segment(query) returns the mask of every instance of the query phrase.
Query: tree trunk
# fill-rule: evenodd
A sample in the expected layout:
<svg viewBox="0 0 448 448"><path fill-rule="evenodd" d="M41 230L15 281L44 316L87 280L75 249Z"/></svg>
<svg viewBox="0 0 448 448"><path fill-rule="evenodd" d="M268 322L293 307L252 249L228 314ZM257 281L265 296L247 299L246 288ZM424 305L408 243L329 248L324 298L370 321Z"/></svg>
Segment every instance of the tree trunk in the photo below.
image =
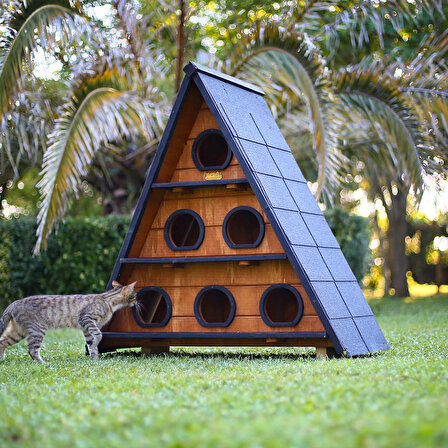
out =
<svg viewBox="0 0 448 448"><path fill-rule="evenodd" d="M1 215L3 208L3 200L5 199L6 195L7 186L6 182L0 185L0 215Z"/></svg>
<svg viewBox="0 0 448 448"><path fill-rule="evenodd" d="M388 240L387 257L390 270L390 287L395 290L395 295L401 297L405 297L410 295L406 275L409 268L408 260L406 254L405 239L407 235L406 207L407 203L408 188L403 185L399 185L395 195L393 191L390 194L390 205L386 206L386 210L389 222L387 234ZM383 201L386 205L386 200Z"/></svg>
<svg viewBox="0 0 448 448"><path fill-rule="evenodd" d="M175 88L177 93L180 86L182 75L182 71L184 55L185 43L185 38L184 31L186 16L186 8L187 6L185 0L179 0L178 7L180 11L177 32L177 55Z"/></svg>
<svg viewBox="0 0 448 448"><path fill-rule="evenodd" d="M389 279L388 259L386 255L384 237L382 233L378 218L378 213L375 209L374 224L380 243L379 247L379 251L380 255L383 260L383 265L382 263L381 269L382 275L384 279L384 295L389 295L390 290Z"/></svg>

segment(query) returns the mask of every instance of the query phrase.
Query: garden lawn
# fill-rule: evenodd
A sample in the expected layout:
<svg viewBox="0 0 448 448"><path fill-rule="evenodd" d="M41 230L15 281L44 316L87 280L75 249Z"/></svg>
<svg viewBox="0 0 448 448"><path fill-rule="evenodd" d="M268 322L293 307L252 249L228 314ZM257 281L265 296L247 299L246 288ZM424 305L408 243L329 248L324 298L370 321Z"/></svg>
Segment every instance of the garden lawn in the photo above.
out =
<svg viewBox="0 0 448 448"><path fill-rule="evenodd" d="M381 299L371 303L392 350L369 357L353 359L315 359L312 349L172 348L171 354L145 357L134 351L105 355L98 362L85 358L81 333L70 331L51 332L45 340L43 355L48 364L39 365L30 359L23 343L7 350L5 362L0 363L0 446L59 447L261 447L426 447L448 447L448 295L423 299Z"/></svg>

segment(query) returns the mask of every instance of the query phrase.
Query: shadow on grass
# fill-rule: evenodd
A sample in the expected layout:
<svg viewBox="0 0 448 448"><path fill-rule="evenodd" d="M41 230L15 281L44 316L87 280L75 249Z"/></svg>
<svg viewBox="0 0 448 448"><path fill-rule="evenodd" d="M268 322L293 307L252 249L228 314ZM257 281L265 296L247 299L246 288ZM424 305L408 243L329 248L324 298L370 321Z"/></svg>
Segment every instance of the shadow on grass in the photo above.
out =
<svg viewBox="0 0 448 448"><path fill-rule="evenodd" d="M104 359L135 358L133 359L150 358L181 359L189 359L208 360L212 359L229 360L239 360L243 361L252 360L294 360L313 361L317 359L325 359L329 360L338 359L374 359L382 356L384 352L371 353L359 356L353 356L349 358L344 356L340 356L325 358L317 358L315 353L269 353L263 352L259 353L229 352L184 352L182 351L147 355L135 349L133 350L122 350L114 352L104 353L101 355Z"/></svg>
<svg viewBox="0 0 448 448"><path fill-rule="evenodd" d="M181 359L201 359L206 360L211 359L234 360L265 360L269 359L284 360L298 360L296 359L309 360L316 359L316 355L313 353L261 353L227 352L186 352L180 351L157 354L144 354L137 350L122 350L118 351L101 354L104 359L111 358L117 359L118 358L150 358Z"/></svg>

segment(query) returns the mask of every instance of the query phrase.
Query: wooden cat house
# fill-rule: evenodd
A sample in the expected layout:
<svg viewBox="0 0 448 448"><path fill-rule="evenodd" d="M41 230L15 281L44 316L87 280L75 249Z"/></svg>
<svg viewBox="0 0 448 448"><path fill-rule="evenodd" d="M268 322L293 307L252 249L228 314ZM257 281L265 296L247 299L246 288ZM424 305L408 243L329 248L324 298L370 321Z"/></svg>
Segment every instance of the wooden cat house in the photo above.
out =
<svg viewBox="0 0 448 448"><path fill-rule="evenodd" d="M313 346L322 354L329 352L351 356L385 349L389 347L363 294L269 109L260 88L191 62L184 69L186 73L109 283L115 280L123 284L137 281L140 310L127 308L118 311L103 330L102 351L123 347L141 347L163 351L174 345L215 346Z"/></svg>

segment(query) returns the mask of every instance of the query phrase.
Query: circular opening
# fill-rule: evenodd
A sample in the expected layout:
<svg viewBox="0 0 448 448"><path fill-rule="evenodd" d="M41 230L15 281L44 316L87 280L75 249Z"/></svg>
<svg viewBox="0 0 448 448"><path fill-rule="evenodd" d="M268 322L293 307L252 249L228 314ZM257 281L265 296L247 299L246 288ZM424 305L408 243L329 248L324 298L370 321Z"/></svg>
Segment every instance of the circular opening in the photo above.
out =
<svg viewBox="0 0 448 448"><path fill-rule="evenodd" d="M289 285L274 285L266 290L262 297L260 305L260 311L263 319L269 326L295 326L299 321L303 312L303 301L298 291Z"/></svg>
<svg viewBox="0 0 448 448"><path fill-rule="evenodd" d="M196 139L193 145L193 159L198 169L202 170L223 169L229 165L232 154L221 132L214 129L213 129L202 132Z"/></svg>
<svg viewBox="0 0 448 448"><path fill-rule="evenodd" d="M204 234L204 226L202 221L198 214L190 210L179 210L171 215L168 219L165 225L165 239L169 247L174 250L179 250L196 249L202 242Z"/></svg>
<svg viewBox="0 0 448 448"><path fill-rule="evenodd" d="M138 324L142 326L165 326L169 319L170 319L172 306L168 295L163 289L156 287L148 287L141 290L137 295L137 299L138 305L133 308L135 318Z"/></svg>
<svg viewBox="0 0 448 448"><path fill-rule="evenodd" d="M195 314L200 324L204 326L228 326L233 319L235 312L235 302L232 295L227 289L215 285L203 289L198 295L195 302Z"/></svg>
<svg viewBox="0 0 448 448"><path fill-rule="evenodd" d="M229 212L224 221L223 232L224 238L230 247L257 247L262 241L264 234L264 223L260 214L255 210L249 207L238 207Z"/></svg>

